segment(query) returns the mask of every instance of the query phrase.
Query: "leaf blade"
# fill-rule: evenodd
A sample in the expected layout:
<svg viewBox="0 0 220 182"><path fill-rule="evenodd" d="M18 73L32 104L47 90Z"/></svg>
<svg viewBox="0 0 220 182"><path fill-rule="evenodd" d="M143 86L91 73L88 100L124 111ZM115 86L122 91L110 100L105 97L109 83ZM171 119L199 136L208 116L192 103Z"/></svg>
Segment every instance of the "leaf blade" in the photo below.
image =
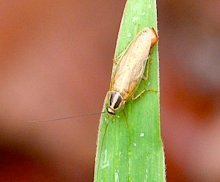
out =
<svg viewBox="0 0 220 182"><path fill-rule="evenodd" d="M149 70L149 76L148 81L142 81L137 91L141 91L142 89L157 90L157 93L153 92L147 92L142 98L126 103L124 110L112 117L107 114L103 114L100 120L99 134L96 158L95 173L94 181L98 182L103 181L152 181L161 182L165 181L165 169L163 147L160 130L159 79L158 46L157 45L152 48L150 57L148 61L150 65ZM114 57L117 58L122 53L137 34L139 32L146 27L153 27L157 30L156 0L128 0L124 12L119 33ZM103 108L105 110L107 98ZM113 73L115 69L113 66Z"/></svg>

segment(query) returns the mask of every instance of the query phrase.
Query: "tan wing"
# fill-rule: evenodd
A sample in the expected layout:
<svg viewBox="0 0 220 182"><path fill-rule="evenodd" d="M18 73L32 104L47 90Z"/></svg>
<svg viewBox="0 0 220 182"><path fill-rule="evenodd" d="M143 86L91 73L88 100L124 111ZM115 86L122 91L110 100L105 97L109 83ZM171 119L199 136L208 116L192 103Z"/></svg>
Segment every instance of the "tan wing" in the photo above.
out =
<svg viewBox="0 0 220 182"><path fill-rule="evenodd" d="M143 76L148 57L152 44L155 43L155 36L157 39L157 37L154 30L148 28L139 33L132 43L130 44L125 53L121 58L120 62L117 68L111 84L111 90L113 90L117 91L122 94L125 98L124 97L125 100L129 98L133 93L139 84Z"/></svg>

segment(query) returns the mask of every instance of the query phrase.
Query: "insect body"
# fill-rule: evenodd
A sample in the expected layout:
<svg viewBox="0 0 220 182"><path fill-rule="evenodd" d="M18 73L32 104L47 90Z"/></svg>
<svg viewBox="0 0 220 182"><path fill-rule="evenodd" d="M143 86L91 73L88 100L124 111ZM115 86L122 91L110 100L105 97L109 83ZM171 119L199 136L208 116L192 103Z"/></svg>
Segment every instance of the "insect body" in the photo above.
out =
<svg viewBox="0 0 220 182"><path fill-rule="evenodd" d="M109 105L107 108L107 113L114 115L116 111L120 109L126 102L129 99L133 96L135 91L143 77L149 54L151 47L158 41L158 37L156 33L153 28L146 28L140 32L127 48L125 52L119 60L119 64L115 71L110 84L109 99Z"/></svg>

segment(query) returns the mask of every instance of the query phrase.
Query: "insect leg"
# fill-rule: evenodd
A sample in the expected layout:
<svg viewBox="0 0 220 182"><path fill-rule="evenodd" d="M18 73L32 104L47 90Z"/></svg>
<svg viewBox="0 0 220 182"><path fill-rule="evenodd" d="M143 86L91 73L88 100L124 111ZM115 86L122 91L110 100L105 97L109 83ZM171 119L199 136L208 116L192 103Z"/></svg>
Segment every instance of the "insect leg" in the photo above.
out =
<svg viewBox="0 0 220 182"><path fill-rule="evenodd" d="M158 91L157 90L149 89L143 89L138 95L134 96L132 96L132 100L135 100L142 96L145 92L150 92L157 93Z"/></svg>
<svg viewBox="0 0 220 182"><path fill-rule="evenodd" d="M120 61L124 54L126 53L127 49L129 46L124 49L126 50L124 50L117 56L115 55L113 59L113 62L114 66L121 64L120 63Z"/></svg>
<svg viewBox="0 0 220 182"><path fill-rule="evenodd" d="M126 112L123 110L122 109L125 120L125 123L128 128L128 122Z"/></svg>
<svg viewBox="0 0 220 182"><path fill-rule="evenodd" d="M149 70L150 64L151 60L150 62L151 59L148 59L145 72L142 77L143 80L147 81L149 76Z"/></svg>
<svg viewBox="0 0 220 182"><path fill-rule="evenodd" d="M115 66L119 65L120 59L116 58L113 58L113 62L114 66Z"/></svg>

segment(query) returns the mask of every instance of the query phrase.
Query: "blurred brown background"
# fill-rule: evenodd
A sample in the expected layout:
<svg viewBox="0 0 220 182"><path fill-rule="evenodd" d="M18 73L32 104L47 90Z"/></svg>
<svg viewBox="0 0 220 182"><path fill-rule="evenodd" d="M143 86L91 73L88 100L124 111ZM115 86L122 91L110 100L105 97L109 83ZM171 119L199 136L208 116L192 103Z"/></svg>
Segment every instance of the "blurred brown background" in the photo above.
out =
<svg viewBox="0 0 220 182"><path fill-rule="evenodd" d="M74 181L81 182L92 181L99 115L90 116L58 121L39 122L35 120L44 120L73 115L92 113L101 111L103 100L109 85L114 49L125 0L116 0L108 1L98 0L94 1L88 0L77 1L73 0L54 1L50 0L5 0L0 2L0 81L1 85L0 96L0 181L33 182ZM167 178L169 182L220 182L220 116L219 112L220 90L220 53L219 49L220 45L220 1L186 0L160 0L158 3L160 46L161 96L161 117L163 137L165 147L167 168Z"/></svg>

